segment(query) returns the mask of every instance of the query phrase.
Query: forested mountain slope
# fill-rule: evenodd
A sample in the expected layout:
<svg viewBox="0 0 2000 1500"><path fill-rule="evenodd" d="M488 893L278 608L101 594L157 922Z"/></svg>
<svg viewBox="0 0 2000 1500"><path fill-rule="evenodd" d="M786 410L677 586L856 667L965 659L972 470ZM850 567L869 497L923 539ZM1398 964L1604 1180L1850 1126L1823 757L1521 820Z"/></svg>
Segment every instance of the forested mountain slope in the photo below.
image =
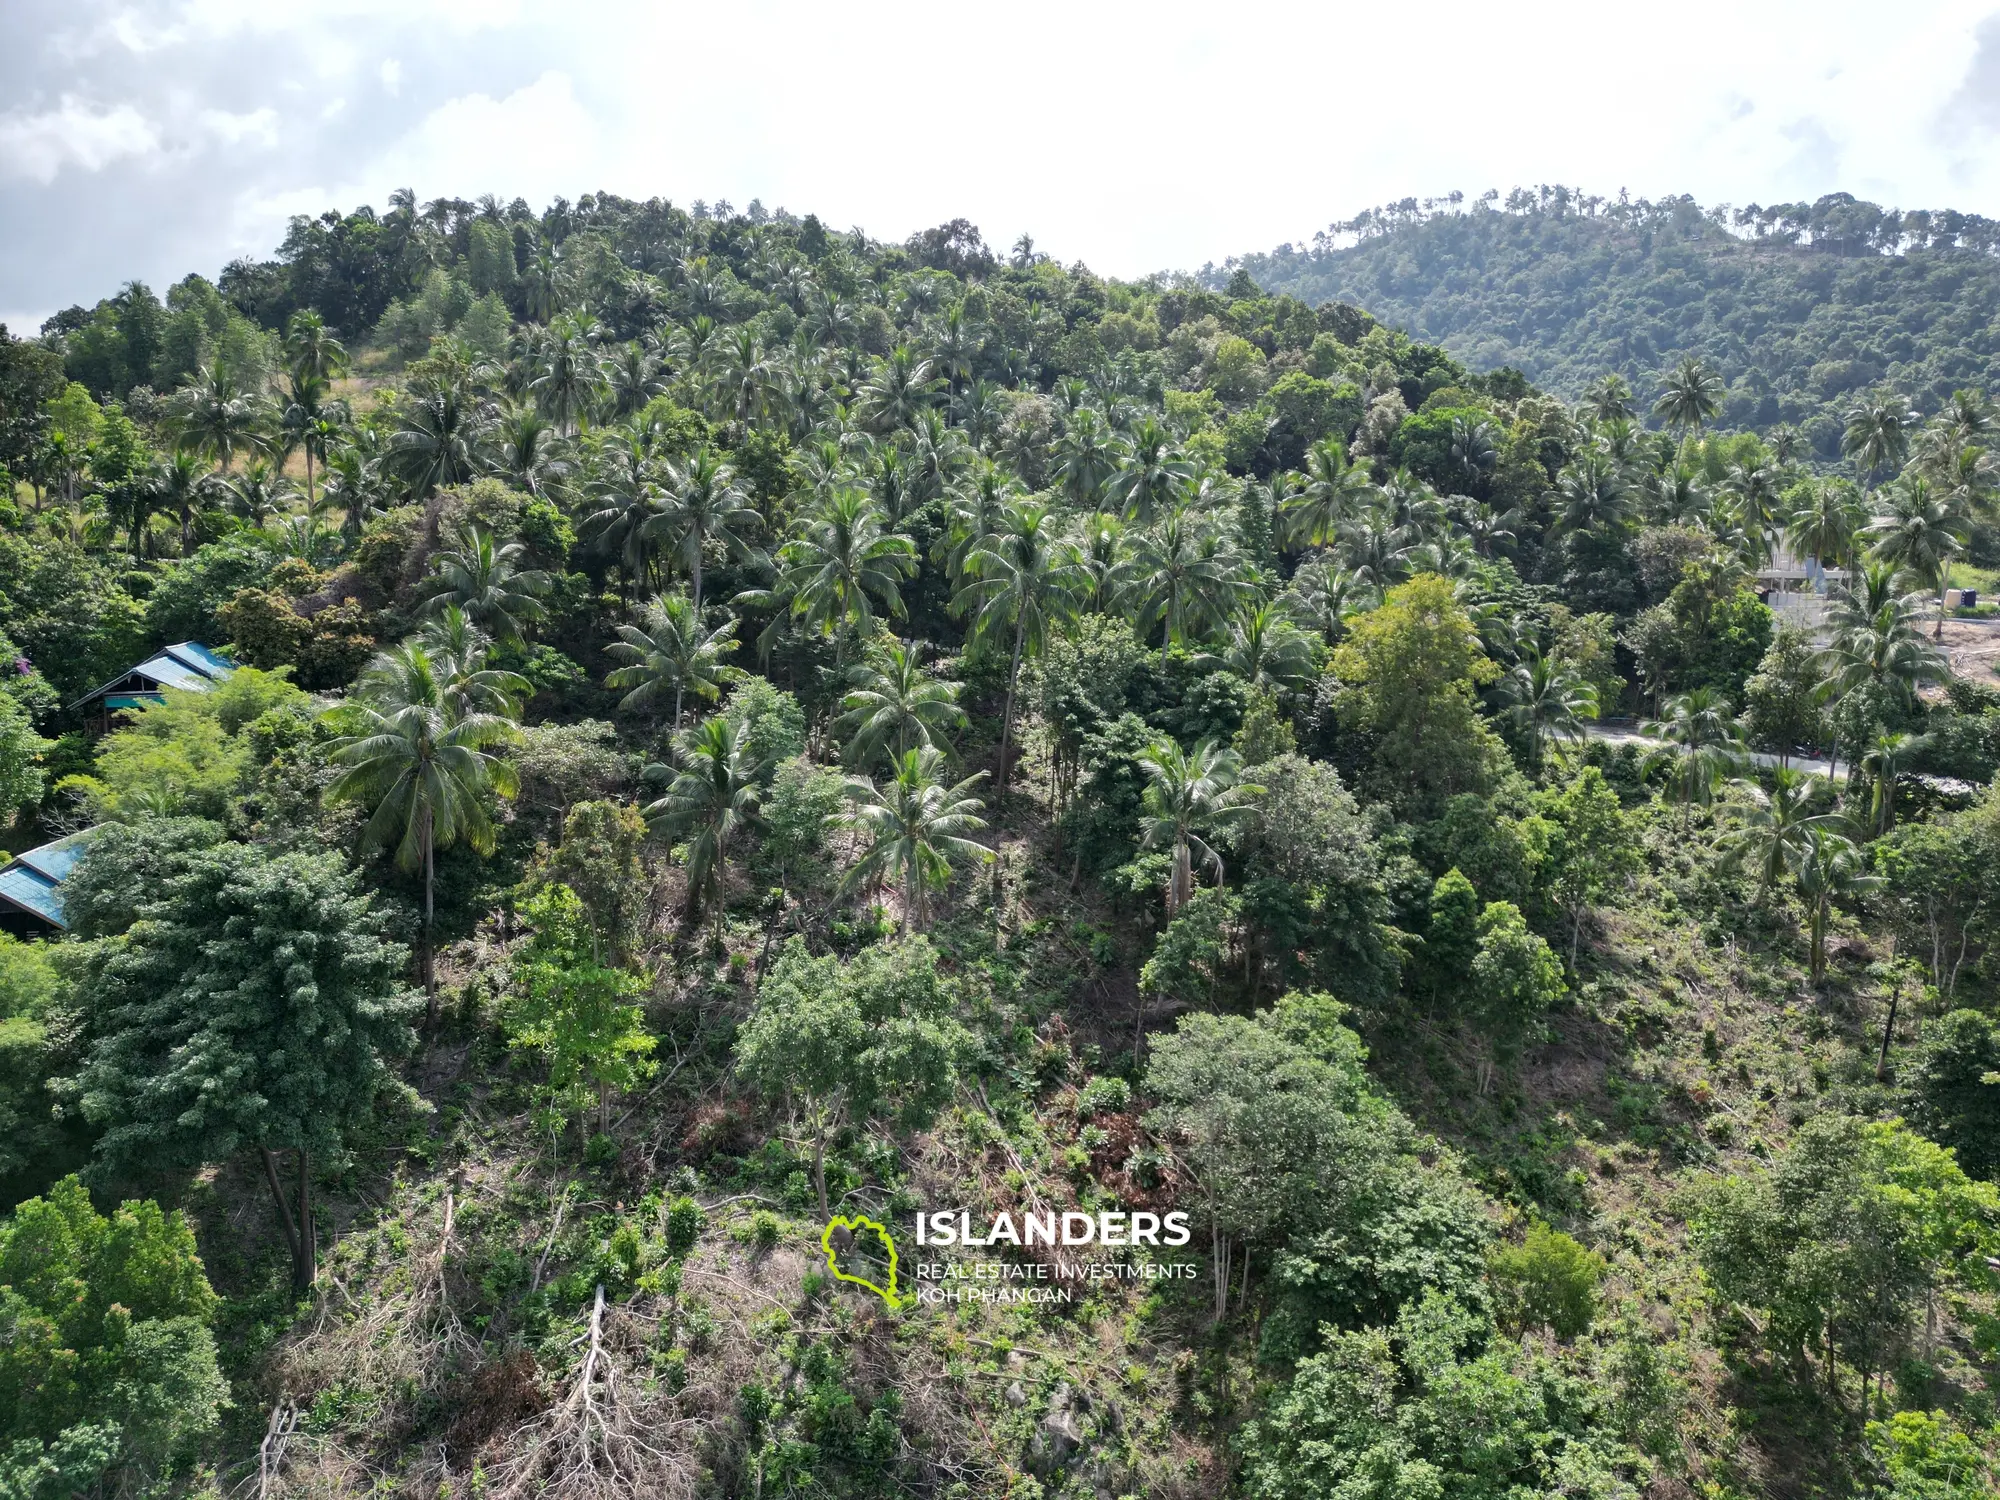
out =
<svg viewBox="0 0 2000 1500"><path fill-rule="evenodd" d="M1234 259L1210 280L1219 288L1238 265L1262 286L1316 304L1350 302L1485 371L1510 364L1551 390L1573 397L1608 370L1638 384L1685 354L1716 365L1730 384L1724 420L1738 426L1795 425L1824 457L1838 454L1841 413L1859 392L1880 384L1935 412L1957 387L1991 386L2000 374L2000 268L1991 221L1960 214L1893 214L1841 194L1815 203L1706 212L1690 200L1610 202L1562 188L1472 204L1403 204L1362 215L1312 244Z"/></svg>
<svg viewBox="0 0 2000 1500"><path fill-rule="evenodd" d="M547 207L397 195L387 208L296 220L275 257L70 309L0 348L0 828L23 861L0 890L0 1497L299 1496L1275 1500L1973 1500L2000 1476L2000 689L1953 673L1939 643L1989 632L2000 417L1976 384L1919 418L1873 395L1842 411L1837 465L1728 424L1728 386L1698 358L1593 381L1579 404L1391 329L1350 303L1092 274L952 222L891 245L786 216L593 195ZM1759 582L1780 549L1840 570L1812 631L1774 614ZM151 659L191 641L228 654L197 681Z"/></svg>

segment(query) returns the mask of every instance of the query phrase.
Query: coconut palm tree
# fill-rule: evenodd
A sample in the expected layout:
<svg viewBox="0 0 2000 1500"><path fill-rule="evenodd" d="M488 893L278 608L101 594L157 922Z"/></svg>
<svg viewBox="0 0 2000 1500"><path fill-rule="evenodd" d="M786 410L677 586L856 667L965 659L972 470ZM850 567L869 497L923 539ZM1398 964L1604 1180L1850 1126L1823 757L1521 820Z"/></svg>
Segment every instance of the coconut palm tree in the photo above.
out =
<svg viewBox="0 0 2000 1500"><path fill-rule="evenodd" d="M1912 756L1929 745L1929 736L1897 731L1879 732L1859 759L1858 770L1870 785L1869 832L1877 837L1887 833L1894 824L1896 781Z"/></svg>
<svg viewBox="0 0 2000 1500"><path fill-rule="evenodd" d="M1172 431L1148 414L1131 433L1124 463L1110 479L1106 499L1127 518L1148 526L1160 514L1177 504L1193 479L1194 468L1179 451Z"/></svg>
<svg viewBox="0 0 2000 1500"><path fill-rule="evenodd" d="M316 311L309 309L294 312L288 324L282 351L284 392L278 430L285 450L301 449L305 457L307 506L317 506L314 472L315 462L323 467L330 447L337 441L348 420L347 403L331 396L333 382L347 367L347 352Z"/></svg>
<svg viewBox="0 0 2000 1500"><path fill-rule="evenodd" d="M621 419L634 415L667 389L658 355L636 340L629 340L617 348L603 367L606 389L614 418Z"/></svg>
<svg viewBox="0 0 2000 1500"><path fill-rule="evenodd" d="M914 648L890 637L872 658L850 669L851 688L842 701L846 723L853 732L848 754L853 763L865 766L887 747L892 761L898 761L910 748L936 744L950 731L964 726L968 718L958 704L960 685L931 678L922 671Z"/></svg>
<svg viewBox="0 0 2000 1500"><path fill-rule="evenodd" d="M1561 471L1556 480L1555 493L1558 506L1557 528L1565 533L1596 532L1616 528L1628 519L1631 509L1630 488L1615 462L1599 452L1586 453Z"/></svg>
<svg viewBox="0 0 2000 1500"><path fill-rule="evenodd" d="M621 575L621 593L633 583L646 581L652 568L652 546L645 526L656 513L660 498L660 466L652 455L650 440L645 433L629 424L594 436L586 486L587 506L579 527L599 556L616 558Z"/></svg>
<svg viewBox="0 0 2000 1500"><path fill-rule="evenodd" d="M984 803L970 792L984 776L983 771L947 787L942 780L944 752L932 746L918 746L897 757L891 779L879 787L866 777L850 777L844 790L851 807L828 820L833 827L854 831L868 843L841 883L840 892L847 895L867 881L887 874L901 882L903 894L903 928L924 931L930 923L932 893L948 886L953 863L992 861L993 852L970 837L985 828Z"/></svg>
<svg viewBox="0 0 2000 1500"><path fill-rule="evenodd" d="M1164 736L1137 757L1149 779L1143 795L1140 823L1141 845L1145 848L1169 847L1172 858L1165 908L1170 919L1192 896L1196 858L1212 871L1218 883L1224 878L1223 860L1202 835L1232 829L1251 816L1253 799L1264 794L1264 787L1240 780L1241 766L1237 753L1208 738L1189 752Z"/></svg>
<svg viewBox="0 0 2000 1500"><path fill-rule="evenodd" d="M966 560L987 535L998 529L1005 506L1019 498L1019 486L1004 468L982 459L952 495L946 527L938 542L936 557L944 566L949 580L955 587L963 583Z"/></svg>
<svg viewBox="0 0 2000 1500"><path fill-rule="evenodd" d="M1663 378L1661 390L1652 412L1666 427L1684 440L1689 433L1698 433L1702 426L1719 414L1725 389L1721 376L1697 356L1687 355Z"/></svg>
<svg viewBox="0 0 2000 1500"><path fill-rule="evenodd" d="M1743 795L1740 826L1725 839L1724 846L1734 860L1754 866L1759 876L1758 903L1763 905L1778 877L1791 867L1810 829L1846 830L1846 819L1824 807L1831 780L1790 768L1780 768L1773 773L1769 793L1752 782L1742 781L1737 784Z"/></svg>
<svg viewBox="0 0 2000 1500"><path fill-rule="evenodd" d="M480 711L515 720L534 689L528 679L520 674L487 665L488 640L455 603L425 621L417 638L429 657L448 709L459 716Z"/></svg>
<svg viewBox="0 0 2000 1500"><path fill-rule="evenodd" d="M904 613L899 583L917 571L919 555L909 536L886 529L879 511L857 489L841 488L805 517L796 536L779 552L782 588L790 596L793 615L832 636L871 623L878 605L893 618Z"/></svg>
<svg viewBox="0 0 2000 1500"><path fill-rule="evenodd" d="M1585 406L1592 418L1600 422L1634 419L1637 414L1630 385L1617 373L1607 373L1587 389L1584 400Z"/></svg>
<svg viewBox="0 0 2000 1500"><path fill-rule="evenodd" d="M1647 758L1647 766L1667 764L1673 795L1683 804L1682 828L1686 829L1695 803L1709 804L1718 788L1744 765L1748 756L1743 722L1733 712L1729 701L1711 688L1702 687L1668 700L1665 718L1650 728L1664 743Z"/></svg>
<svg viewBox="0 0 2000 1500"><path fill-rule="evenodd" d="M1939 608L1933 638L1941 637L1944 614L1944 591L1951 563L1965 549L1966 535L1963 519L1954 506L1934 492L1927 479L1912 476L1887 492L1882 508L1862 533L1871 541L1871 557L1904 571L1936 592Z"/></svg>
<svg viewBox="0 0 2000 1500"><path fill-rule="evenodd" d="M684 460L666 463L663 473L663 501L659 511L642 524L642 535L679 557L689 573L693 607L700 611L703 588L703 554L709 542L717 542L730 557L746 557L754 551L744 532L762 520L736 481L734 470L705 442Z"/></svg>
<svg viewBox="0 0 2000 1500"><path fill-rule="evenodd" d="M1229 671L1251 686L1273 693L1297 691L1307 684L1319 666L1313 639L1292 620L1289 603L1283 600L1245 601L1229 624L1229 644L1218 653L1205 654L1199 659L1207 668Z"/></svg>
<svg viewBox="0 0 2000 1500"><path fill-rule="evenodd" d="M276 470L268 460L260 458L250 462L239 475L219 481L230 510L253 528L262 528L285 510L296 494L291 481Z"/></svg>
<svg viewBox="0 0 2000 1500"><path fill-rule="evenodd" d="M1349 464L1340 439L1328 436L1315 443L1307 450L1303 484L1288 500L1284 508L1285 533L1294 545L1323 546L1333 542L1345 526L1361 512L1375 488L1365 466Z"/></svg>
<svg viewBox="0 0 2000 1500"><path fill-rule="evenodd" d="M1790 867L1809 912L1810 979L1816 987L1825 977L1825 941L1832 905L1837 901L1855 900L1881 887L1881 878L1866 873L1863 853L1853 840L1829 828L1817 827L1805 830L1793 853Z"/></svg>
<svg viewBox="0 0 2000 1500"><path fill-rule="evenodd" d="M871 430L886 434L910 425L918 411L932 404L941 381L936 378L934 365L907 345L897 345L855 393L857 411Z"/></svg>
<svg viewBox="0 0 2000 1500"><path fill-rule="evenodd" d="M1698 469L1686 464L1672 464L1645 482L1646 508L1649 521L1661 525L1706 526L1711 518L1712 499Z"/></svg>
<svg viewBox="0 0 2000 1500"><path fill-rule="evenodd" d="M551 582L545 572L520 567L527 548L519 541L500 544L491 531L475 524L465 528L456 548L440 552L434 560L434 582L438 590L424 603L425 612L438 611L456 603L474 623L498 640L511 642L521 640L524 626L541 619L546 612L538 596L547 592Z"/></svg>
<svg viewBox="0 0 2000 1500"><path fill-rule="evenodd" d="M1499 684L1501 696L1508 703L1507 716L1528 743L1531 769L1540 770L1548 747L1556 741L1580 742L1585 736L1584 720L1597 717L1597 691L1566 662L1531 648L1523 652L1519 661Z"/></svg>
<svg viewBox="0 0 2000 1500"><path fill-rule="evenodd" d="M1209 518L1189 508L1170 512L1155 526L1139 533L1117 579L1121 595L1136 612L1136 629L1147 640L1159 629L1169 645L1181 645L1202 638L1231 612L1244 587L1240 559L1224 535Z"/></svg>
<svg viewBox="0 0 2000 1500"><path fill-rule="evenodd" d="M426 498L438 488L468 483L487 469L486 448L493 425L492 415L467 381L448 374L437 377L413 379L398 412L401 423L390 439L384 465L416 498Z"/></svg>
<svg viewBox="0 0 2000 1500"><path fill-rule="evenodd" d="M540 497L565 480L572 470L550 421L532 406L520 406L503 412L494 429L492 462L495 473L533 496Z"/></svg>
<svg viewBox="0 0 2000 1500"><path fill-rule="evenodd" d="M1779 487L1781 476L1769 465L1738 465L1731 465L1723 484L1724 493L1728 496L1730 516L1744 537L1747 565L1753 569L1760 567L1772 557L1783 522L1780 511Z"/></svg>
<svg viewBox="0 0 2000 1500"><path fill-rule="evenodd" d="M1009 643L1009 669L999 754L998 788L1005 792L1019 673L1023 659L1039 654L1050 632L1078 616L1090 591L1091 577L1078 548L1061 534L1052 511L1032 503L1012 503L1003 508L998 525L966 556L966 580L952 602L955 611L972 615L975 635Z"/></svg>
<svg viewBox="0 0 2000 1500"><path fill-rule="evenodd" d="M1791 513L1786 524L1787 544L1797 556L1814 558L1822 567L1845 567L1853 558L1855 537L1866 517L1850 484L1823 481L1811 484L1805 497Z"/></svg>
<svg viewBox="0 0 2000 1500"><path fill-rule="evenodd" d="M328 715L341 733L330 748L332 762L345 768L326 789L330 801L357 800L373 808L362 835L366 847L394 846L396 863L405 870L423 871L424 915L421 966L428 1000L427 1025L436 1022L433 897L435 850L462 841L481 854L492 851L496 833L489 798L513 796L519 780L512 764L491 751L520 738L518 728L507 713L468 710L458 703L423 643L410 640L378 656L364 671L350 699Z"/></svg>
<svg viewBox="0 0 2000 1500"><path fill-rule="evenodd" d="M687 921L693 923L706 903L719 930L723 915L723 880L728 849L736 833L756 820L764 763L751 760L744 727L725 715L713 715L683 737L679 747L679 768L662 797L642 810L647 823L684 840L688 877ZM648 776L657 776L663 768L647 767Z"/></svg>
<svg viewBox="0 0 2000 1500"><path fill-rule="evenodd" d="M1381 592L1370 580L1359 574L1342 568L1329 556L1323 555L1304 564L1294 576L1285 596L1291 601L1290 612L1297 622L1316 631L1326 644L1335 644L1346 632L1346 621L1379 605Z"/></svg>
<svg viewBox="0 0 2000 1500"><path fill-rule="evenodd" d="M1863 479L1871 478L1886 470L1900 466L1908 454L1911 431L1918 419L1905 400L1889 395L1877 395L1858 402L1845 413L1842 452L1853 460Z"/></svg>
<svg viewBox="0 0 2000 1500"><path fill-rule="evenodd" d="M241 389L230 374L212 363L201 365L187 385L174 393L167 402L169 421L179 444L207 457L227 473L239 453L257 451L263 444L267 425L265 405L258 397Z"/></svg>
<svg viewBox="0 0 2000 1500"><path fill-rule="evenodd" d="M1071 503L1081 509L1097 509L1117 475L1126 466L1128 446L1109 425L1100 411L1082 406L1069 415L1064 430L1054 446L1053 477ZM1158 499L1157 487L1147 498ZM1165 484L1165 476L1160 474L1159 482Z"/></svg>
<svg viewBox="0 0 2000 1500"><path fill-rule="evenodd" d="M592 343L596 325L583 317L556 318L535 342L531 355L534 372L527 385L541 410L554 422L559 433L573 437L583 416L592 409L604 379L600 361Z"/></svg>
<svg viewBox="0 0 2000 1500"><path fill-rule="evenodd" d="M624 664L607 675L606 686L626 691L618 707L631 711L660 707L671 692L674 730L680 730L686 693L713 702L727 685L744 677L744 672L723 660L740 646L734 635L740 622L733 618L711 630L704 627L696 610L684 595L656 596L646 607L640 625L619 625L619 640L606 646L607 654Z"/></svg>

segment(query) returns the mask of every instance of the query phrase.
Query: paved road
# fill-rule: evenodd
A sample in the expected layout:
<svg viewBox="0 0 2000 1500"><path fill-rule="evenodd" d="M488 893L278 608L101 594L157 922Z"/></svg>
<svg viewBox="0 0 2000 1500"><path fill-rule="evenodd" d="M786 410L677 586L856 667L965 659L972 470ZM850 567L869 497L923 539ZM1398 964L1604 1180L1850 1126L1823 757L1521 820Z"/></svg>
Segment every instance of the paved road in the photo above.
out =
<svg viewBox="0 0 2000 1500"><path fill-rule="evenodd" d="M1643 751L1661 747L1664 742L1632 729L1594 724L1585 727L1589 738L1615 745L1635 745ZM1827 760L1794 756L1784 763L1809 775L1833 776L1833 768ZM1759 766L1775 767L1780 764L1779 758L1772 754L1753 752L1750 759ZM1844 782L1849 772L1843 762L1837 777Z"/></svg>

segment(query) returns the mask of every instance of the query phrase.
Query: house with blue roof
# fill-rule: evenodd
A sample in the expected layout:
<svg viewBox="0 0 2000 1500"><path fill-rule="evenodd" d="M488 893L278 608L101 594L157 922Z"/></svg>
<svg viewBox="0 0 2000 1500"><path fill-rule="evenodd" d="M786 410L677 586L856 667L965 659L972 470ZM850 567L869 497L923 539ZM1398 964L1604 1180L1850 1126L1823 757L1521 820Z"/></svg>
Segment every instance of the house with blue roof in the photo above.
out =
<svg viewBox="0 0 2000 1500"><path fill-rule="evenodd" d="M0 930L24 938L57 936L68 930L62 899L62 886L81 856L104 826L100 824L19 854L0 868Z"/></svg>
<svg viewBox="0 0 2000 1500"><path fill-rule="evenodd" d="M112 715L162 701L165 688L204 692L234 672L236 665L207 646L192 641L168 646L85 696L72 706L80 711L95 705L94 725L100 732L107 727Z"/></svg>

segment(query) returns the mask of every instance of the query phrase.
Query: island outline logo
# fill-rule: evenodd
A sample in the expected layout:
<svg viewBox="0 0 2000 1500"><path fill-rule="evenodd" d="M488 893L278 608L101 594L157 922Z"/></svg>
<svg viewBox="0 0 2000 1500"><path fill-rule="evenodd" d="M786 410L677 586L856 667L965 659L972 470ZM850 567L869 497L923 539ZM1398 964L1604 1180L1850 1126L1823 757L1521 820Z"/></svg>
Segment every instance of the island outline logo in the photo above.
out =
<svg viewBox="0 0 2000 1500"><path fill-rule="evenodd" d="M880 1296L892 1311L901 1306L897 1290L898 1253L892 1234L882 1223L862 1215L850 1216L837 1216L829 1220L822 1233L821 1241L828 1269L835 1279L864 1287ZM886 1248L888 1255L888 1286L886 1290L867 1278L847 1273L839 1268L832 1240L837 1229L844 1229L857 1236L863 1228L874 1231Z"/></svg>

